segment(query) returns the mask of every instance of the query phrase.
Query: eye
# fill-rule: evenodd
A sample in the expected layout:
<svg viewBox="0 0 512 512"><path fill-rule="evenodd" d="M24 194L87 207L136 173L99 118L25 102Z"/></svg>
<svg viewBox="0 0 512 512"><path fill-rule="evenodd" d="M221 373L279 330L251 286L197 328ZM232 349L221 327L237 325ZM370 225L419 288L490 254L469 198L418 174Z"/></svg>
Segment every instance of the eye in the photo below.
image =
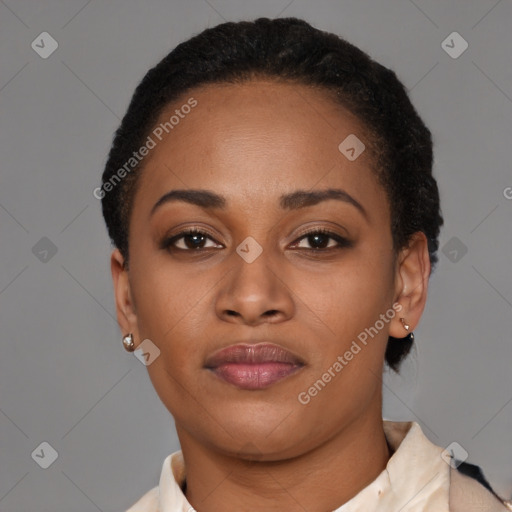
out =
<svg viewBox="0 0 512 512"><path fill-rule="evenodd" d="M304 241L309 243L312 248L304 247L299 247L299 248L311 251L328 251L332 249L338 249L350 247L354 244L347 239L337 234L324 229L316 229L305 233L297 240L300 242ZM336 242L330 245L329 244L329 240ZM297 242L295 242L293 246L297 246Z"/></svg>
<svg viewBox="0 0 512 512"><path fill-rule="evenodd" d="M185 251L195 251L212 248L204 245L207 240L213 241L216 243L208 233L197 229L187 229L169 238L164 239L160 246L162 249L173 250L175 249ZM179 241L181 246L177 245Z"/></svg>
<svg viewBox="0 0 512 512"><path fill-rule="evenodd" d="M164 239L160 246L160 249L186 251L199 251L214 248L222 245L218 243L206 232L195 228L182 231L169 238ZM292 246L315 252L325 252L330 250L350 247L354 244L342 236L324 229L315 229L303 234ZM299 247L303 241L309 243L311 247ZM209 247L206 244L208 240L215 243ZM330 244L329 241L334 242Z"/></svg>

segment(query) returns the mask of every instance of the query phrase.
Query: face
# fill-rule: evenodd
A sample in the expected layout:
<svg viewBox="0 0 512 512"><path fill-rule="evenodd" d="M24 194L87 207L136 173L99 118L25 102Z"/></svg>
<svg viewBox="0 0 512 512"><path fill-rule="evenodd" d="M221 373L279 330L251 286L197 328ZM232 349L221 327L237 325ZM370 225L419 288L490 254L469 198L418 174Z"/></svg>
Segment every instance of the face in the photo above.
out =
<svg viewBox="0 0 512 512"><path fill-rule="evenodd" d="M380 416L382 367L388 335L403 337L407 334L398 318L404 315L413 327L423 303L413 306L414 277L428 273L411 262L413 252L393 253L388 197L374 175L368 148L354 160L337 148L351 133L370 148L362 123L320 91L293 84L255 81L240 85L212 85L195 89L161 115L164 122L192 96L198 103L152 150L145 160L133 206L129 229L129 270L122 270L119 251L113 253L112 262L119 321L124 332L133 332L136 344L149 338L161 353L147 368L155 390L174 418L179 436L227 454L276 460L299 455L339 434L348 425Z"/></svg>

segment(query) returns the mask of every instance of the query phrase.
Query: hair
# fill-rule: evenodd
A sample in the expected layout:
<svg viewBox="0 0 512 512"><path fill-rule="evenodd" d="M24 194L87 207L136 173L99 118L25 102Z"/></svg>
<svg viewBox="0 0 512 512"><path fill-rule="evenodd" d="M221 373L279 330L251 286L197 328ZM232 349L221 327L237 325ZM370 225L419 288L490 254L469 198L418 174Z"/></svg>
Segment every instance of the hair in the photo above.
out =
<svg viewBox="0 0 512 512"><path fill-rule="evenodd" d="M253 21L227 22L208 29L180 44L147 73L137 87L122 122L115 133L102 178L102 187L113 178L118 178L118 183L102 194L102 210L110 238L128 263L128 239L130 216L142 164L135 165L133 171L115 176L132 156L134 150L141 147L166 108L196 87L209 84L243 83L258 78L298 84L319 88L340 105L356 116L366 130L372 151L372 159L378 179L387 194L391 213L391 231L395 253L407 245L413 233L420 231L426 235L431 267L437 263L438 236L443 222L440 208L438 186L432 174L433 155L431 134L410 102L405 88L393 71L374 61L364 52L337 35L316 29L303 20L295 18L260 18ZM396 372L412 346L411 336L401 339L389 337L385 355L386 363Z"/></svg>

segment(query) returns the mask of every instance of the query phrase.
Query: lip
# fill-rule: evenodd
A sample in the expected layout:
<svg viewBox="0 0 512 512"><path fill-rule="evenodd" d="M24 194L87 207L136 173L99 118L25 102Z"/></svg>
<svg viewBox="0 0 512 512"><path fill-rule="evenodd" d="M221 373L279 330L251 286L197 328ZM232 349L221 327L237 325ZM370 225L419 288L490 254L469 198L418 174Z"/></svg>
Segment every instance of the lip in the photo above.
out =
<svg viewBox="0 0 512 512"><path fill-rule="evenodd" d="M304 361L289 351L276 344L267 342L262 342L254 344L243 343L235 344L215 352L206 360L205 367L223 380L241 389L250 390L264 389L292 375L304 367Z"/></svg>

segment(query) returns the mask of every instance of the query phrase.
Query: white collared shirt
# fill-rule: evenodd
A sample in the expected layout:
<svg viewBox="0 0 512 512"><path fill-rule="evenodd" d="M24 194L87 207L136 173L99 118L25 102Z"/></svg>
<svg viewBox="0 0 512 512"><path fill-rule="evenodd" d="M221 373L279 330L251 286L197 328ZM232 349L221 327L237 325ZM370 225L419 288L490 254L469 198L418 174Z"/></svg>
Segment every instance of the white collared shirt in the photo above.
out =
<svg viewBox="0 0 512 512"><path fill-rule="evenodd" d="M395 422L383 420L385 437L394 452L383 471L367 486L351 499L332 512L378 512L389 511L412 512L449 512L450 474L451 467L441 456L443 448L435 445L424 435L418 422ZM177 451L167 456L163 463L159 485L148 491L126 512L195 512L190 504L181 490L186 476L182 451Z"/></svg>

